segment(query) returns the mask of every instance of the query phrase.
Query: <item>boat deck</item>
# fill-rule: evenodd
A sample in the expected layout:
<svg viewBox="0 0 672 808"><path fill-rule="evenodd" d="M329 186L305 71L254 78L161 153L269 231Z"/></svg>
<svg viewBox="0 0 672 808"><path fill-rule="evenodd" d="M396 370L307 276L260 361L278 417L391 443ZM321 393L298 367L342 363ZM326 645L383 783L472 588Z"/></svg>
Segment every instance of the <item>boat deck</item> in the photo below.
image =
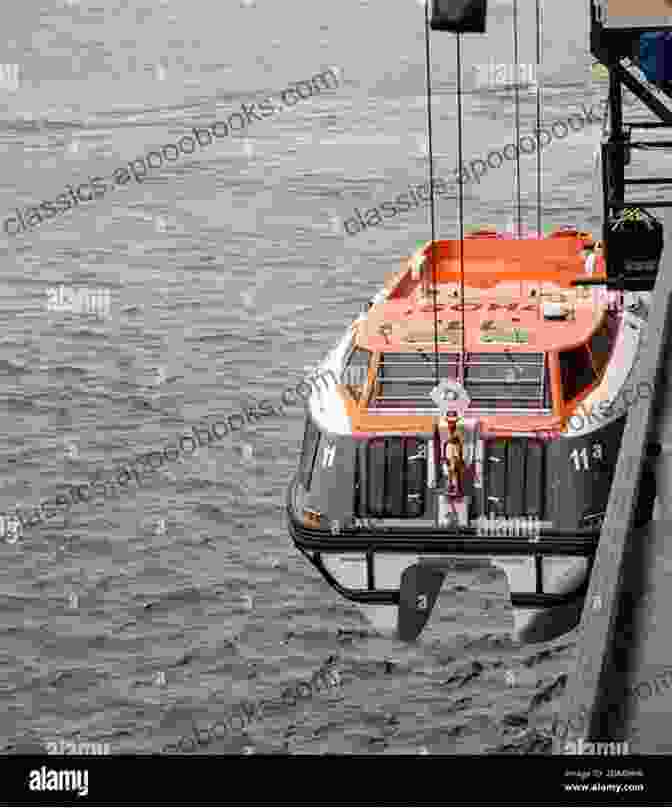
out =
<svg viewBox="0 0 672 808"><path fill-rule="evenodd" d="M515 344L518 352L543 353L585 343L597 327L606 307L594 290L571 286L573 280L587 277L582 250L585 245L584 239L564 238L513 241L493 238L465 242L464 270L465 284L464 296L465 350L475 352L501 352L501 344ZM453 352L462 348L462 302L460 284L459 242L443 241L436 244L436 273L431 269L431 244L412 257L408 268L396 278L387 300L372 306L365 321L357 325L357 343L372 352L412 352L434 346L435 297L437 310L439 351ZM544 319L543 306L550 303L565 307L567 319ZM412 272L413 263L423 266L419 272ZM436 294L431 291L436 274Z"/></svg>

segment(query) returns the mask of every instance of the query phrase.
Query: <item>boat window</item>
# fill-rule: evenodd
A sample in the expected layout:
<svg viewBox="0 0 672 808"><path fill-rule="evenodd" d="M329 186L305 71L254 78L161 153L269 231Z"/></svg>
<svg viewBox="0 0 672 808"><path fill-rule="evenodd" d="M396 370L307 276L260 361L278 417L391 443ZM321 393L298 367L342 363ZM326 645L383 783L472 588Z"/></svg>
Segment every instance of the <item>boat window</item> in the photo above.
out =
<svg viewBox="0 0 672 808"><path fill-rule="evenodd" d="M607 322L606 320L599 329L595 333L589 342L592 364L596 377L601 376L605 368L609 358L610 337Z"/></svg>
<svg viewBox="0 0 672 808"><path fill-rule="evenodd" d="M412 353L382 353L378 368L373 405L376 409L407 407L418 409L435 407L430 395L436 384L436 359L433 353L420 351ZM438 353L439 378L457 379L457 354Z"/></svg>
<svg viewBox="0 0 672 808"><path fill-rule="evenodd" d="M471 399L473 408L492 409L515 409L542 410L546 406L543 393L545 361L543 353L531 353L519 354L506 350L501 353L467 353L465 364L465 388Z"/></svg>
<svg viewBox="0 0 672 808"><path fill-rule="evenodd" d="M359 400L361 396L368 379L368 373L372 354L367 350L356 347L352 352L347 362L343 372L342 383L347 386L350 393L355 399Z"/></svg>
<svg viewBox="0 0 672 808"><path fill-rule="evenodd" d="M574 399L584 390L593 383L596 377L591 359L590 352L585 344L569 351L563 352L559 355L563 396L565 401L570 401Z"/></svg>
<svg viewBox="0 0 672 808"><path fill-rule="evenodd" d="M506 351L501 353L467 352L465 356L465 371L464 384L474 410L542 410L549 407L548 384L544 384L545 362L543 353L517 353ZM382 355L377 374L377 383L370 406L377 410L399 408L432 409L436 406L430 396L436 384L435 356L430 352L411 353L386 353ZM454 353L439 353L439 378L456 380L458 376L458 355Z"/></svg>
<svg viewBox="0 0 672 808"><path fill-rule="evenodd" d="M318 428L312 420L308 419L306 425L298 474L298 482L302 484L306 491L310 490L313 468L320 438L320 432Z"/></svg>

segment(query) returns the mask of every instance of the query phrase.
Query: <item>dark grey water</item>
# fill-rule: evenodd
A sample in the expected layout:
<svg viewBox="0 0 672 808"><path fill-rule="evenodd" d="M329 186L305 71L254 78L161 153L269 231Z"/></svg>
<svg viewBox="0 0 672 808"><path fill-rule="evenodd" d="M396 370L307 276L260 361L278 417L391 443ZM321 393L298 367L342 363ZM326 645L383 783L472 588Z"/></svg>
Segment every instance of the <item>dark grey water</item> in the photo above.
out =
<svg viewBox="0 0 672 808"><path fill-rule="evenodd" d="M31 505L141 452L161 447L200 420L234 412L250 397L276 399L324 355L382 280L430 232L422 209L352 238L343 233L343 219L426 180L423 11L417 1L345 0L337 4L219 0L142 0L104 4L74 0L23 0L5 21L4 63L21 65L19 89L0 88L1 215L3 219L97 176L107 177L134 158L239 110L241 102L266 97L330 67L340 70L339 86L212 145L18 236L2 236L0 390L1 511ZM504 579L487 569L464 569L449 575L428 630L411 648L375 635L354 609L335 595L292 547L284 526L284 489L294 469L302 435L302 411L297 407L161 471L144 487L98 505L80 505L0 548L0 747L8 751L24 740L109 742L112 752L156 752L188 730L192 721L213 722L241 699L276 698L287 684L309 676L331 657L342 672L342 685L205 750L367 753L543 750L532 724L546 728L574 654L572 635L542 648L518 648L510 640ZM544 100L546 121L560 119L605 95L603 85L591 84L584 0L569 0L546 8L545 61L550 77ZM599 126L592 124L547 148L542 159L546 223L593 226L593 165ZM454 39L445 33L432 35L437 175L448 175L456 163ZM492 92L465 97L465 156L479 158L513 140L513 104ZM505 226L515 211L511 162L467 190L466 213L469 224ZM510 3L492 3L489 36L465 38L464 63L512 62ZM110 289L110 317L47 311L47 288L62 286ZM521 62L534 61L533 7L523 9ZM523 197L533 226L535 157L523 158ZM440 236L456 235L456 203L447 199L439 204ZM534 127L534 97L522 98L523 132Z"/></svg>

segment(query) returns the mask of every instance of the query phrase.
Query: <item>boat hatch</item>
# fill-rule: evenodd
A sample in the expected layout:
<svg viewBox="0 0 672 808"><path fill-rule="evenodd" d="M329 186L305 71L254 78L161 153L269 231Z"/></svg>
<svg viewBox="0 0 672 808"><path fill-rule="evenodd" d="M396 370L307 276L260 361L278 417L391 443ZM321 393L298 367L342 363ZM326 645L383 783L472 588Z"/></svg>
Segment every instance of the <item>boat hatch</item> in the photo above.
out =
<svg viewBox="0 0 672 808"><path fill-rule="evenodd" d="M547 367L542 353L516 353L507 351L502 353L466 353L464 364L464 386L471 401L470 410L493 411L529 411L551 413L551 393ZM436 366L434 357L424 353L386 353L381 355L377 371L376 382L368 409L377 411L397 408L427 410L435 410L430 394L436 383ZM438 355L439 378L455 380L459 379L459 355L455 353L442 353Z"/></svg>

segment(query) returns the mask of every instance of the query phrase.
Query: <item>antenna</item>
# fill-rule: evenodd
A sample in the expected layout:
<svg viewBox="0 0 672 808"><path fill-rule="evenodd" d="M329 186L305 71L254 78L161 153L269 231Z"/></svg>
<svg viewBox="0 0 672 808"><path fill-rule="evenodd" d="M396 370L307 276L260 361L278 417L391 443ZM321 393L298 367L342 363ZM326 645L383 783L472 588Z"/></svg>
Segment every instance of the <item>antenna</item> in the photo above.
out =
<svg viewBox="0 0 672 808"><path fill-rule="evenodd" d="M463 174L460 170L459 178L458 209L459 213L460 253L460 279L461 301L461 350L459 370L459 381L463 386L465 373L464 365L465 361L465 342L466 332L465 323L464 276L464 227L463 204ZM457 72L458 138L458 166L462 166L463 162L462 127L461 47L461 36L459 31L456 36Z"/></svg>
<svg viewBox="0 0 672 808"><path fill-rule="evenodd" d="M435 207L433 171L433 152L431 102L431 79L429 33L430 28L429 9L429 0L425 0L426 71L429 145L430 203L432 279L432 293L434 322L435 384L439 385L438 325L437 296L438 292L436 270ZM464 384L464 370L466 335L464 287L464 226L463 203L463 173L459 172L458 182L459 186L458 200L459 220L461 314L461 346L458 376L460 383ZM462 165L463 159L462 137L463 133L462 118L462 84L461 43L459 25L458 30L451 28L456 34L458 129L458 165ZM455 21L451 21L450 26L455 25Z"/></svg>
<svg viewBox="0 0 672 808"><path fill-rule="evenodd" d="M541 0L536 0L536 69L537 73L536 78L536 112L537 154L537 237L542 238L542 219L541 196L541 146L540 135L541 131L540 127L541 111L541 44Z"/></svg>
<svg viewBox="0 0 672 808"><path fill-rule="evenodd" d="M515 166L516 182L517 214L517 222L518 238L521 238L522 233L521 210L520 177L520 111L519 107L520 103L519 95L520 73L518 41L518 0L513 0L513 18L514 40L514 61L516 74L514 84L515 114L516 152L516 162Z"/></svg>
<svg viewBox="0 0 672 808"><path fill-rule="evenodd" d="M432 294L434 319L434 344L435 366L435 385L439 384L438 332L437 294L438 290L436 278L435 202L433 171L432 113L431 100L431 74L430 51L430 39L429 0L425 0L425 25L426 59L427 108L428 116L428 147L430 186L430 212L431 234Z"/></svg>
<svg viewBox="0 0 672 808"><path fill-rule="evenodd" d="M460 167L463 162L462 132L463 128L462 114L461 51L460 33L486 33L487 0L431 0L433 12L431 22L428 18L430 0L425 0L428 105L431 202L432 249L434 317L436 381L438 385L439 377L437 305L435 235L435 225L432 142L430 65L429 52L429 29L456 33L457 53L458 150ZM459 183L460 279L462 316L461 321L461 346L459 376L460 384L464 383L465 344L466 338L464 292L464 228L463 205L463 172L459 171Z"/></svg>

